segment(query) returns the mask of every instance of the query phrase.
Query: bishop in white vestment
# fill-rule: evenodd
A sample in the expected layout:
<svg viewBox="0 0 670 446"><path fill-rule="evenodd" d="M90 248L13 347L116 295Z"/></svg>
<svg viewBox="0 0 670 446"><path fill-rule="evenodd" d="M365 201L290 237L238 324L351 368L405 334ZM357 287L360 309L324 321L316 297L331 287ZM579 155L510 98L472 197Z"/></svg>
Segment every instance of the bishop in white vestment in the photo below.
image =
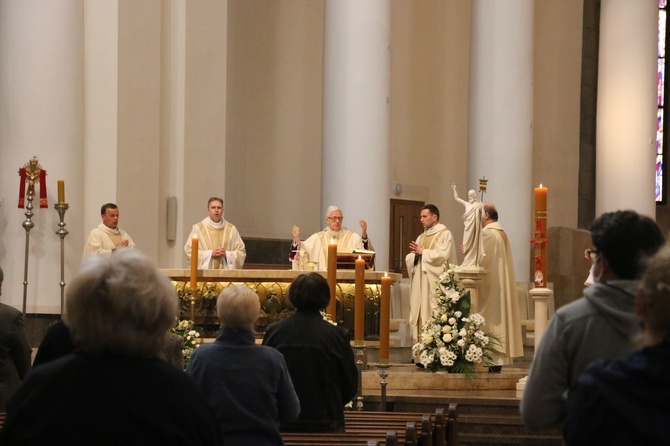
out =
<svg viewBox="0 0 670 446"><path fill-rule="evenodd" d="M327 210L326 221L329 225L321 231L313 234L304 241L300 241L300 232L298 227L294 226L292 232L294 239L289 257L292 262L297 252L304 251L308 258L307 261L312 262L318 262L318 270L327 270L328 246L332 241L336 243L338 252L350 252L357 249L373 250L372 246L367 237L367 224L362 220L359 221L362 231L362 237L356 233L342 226L343 218L342 210L335 206L330 206Z"/></svg>

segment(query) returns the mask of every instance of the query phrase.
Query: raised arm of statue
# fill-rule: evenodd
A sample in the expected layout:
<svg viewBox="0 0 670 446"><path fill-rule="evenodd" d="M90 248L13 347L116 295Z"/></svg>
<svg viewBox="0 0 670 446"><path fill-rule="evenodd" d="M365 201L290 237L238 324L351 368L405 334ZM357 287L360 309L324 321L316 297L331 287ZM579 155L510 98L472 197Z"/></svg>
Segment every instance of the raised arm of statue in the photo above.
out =
<svg viewBox="0 0 670 446"><path fill-rule="evenodd" d="M464 206L467 208L469 203L459 197L456 186L453 182L452 185L452 186L454 197L455 200L460 203Z"/></svg>

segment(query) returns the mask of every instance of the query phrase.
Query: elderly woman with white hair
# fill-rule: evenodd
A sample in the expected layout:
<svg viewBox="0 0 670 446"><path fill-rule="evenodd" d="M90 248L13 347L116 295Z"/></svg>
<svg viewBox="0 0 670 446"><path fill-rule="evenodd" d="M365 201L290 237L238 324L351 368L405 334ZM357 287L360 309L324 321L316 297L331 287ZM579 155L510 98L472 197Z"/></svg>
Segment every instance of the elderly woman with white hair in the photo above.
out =
<svg viewBox="0 0 670 446"><path fill-rule="evenodd" d="M282 353L272 348L255 344L253 327L261 308L257 294L246 286L235 286L223 289L217 300L217 311L221 326L220 334L214 343L203 345L195 350L187 367L187 373L191 375L214 409L225 446L267 445L284 445L279 430L280 424L294 421L300 413L300 404Z"/></svg>
<svg viewBox="0 0 670 446"><path fill-rule="evenodd" d="M587 368L568 395L569 409L564 428L565 445L670 445L670 430L667 425L670 418L670 316L670 247L666 247L650 260L642 281L642 286L636 297L636 314L640 319L644 330L642 341L643 347L626 358L612 361L597 361Z"/></svg>
<svg viewBox="0 0 670 446"><path fill-rule="evenodd" d="M206 401L186 374L155 357L165 340L165 332L172 325L178 310L177 295L168 278L158 271L151 260L137 250L119 250L109 258L96 256L86 260L68 286L64 317L77 349L72 353L34 369L9 404L7 420L2 433L2 444L40 445L45 444L63 444L132 445L136 444L207 445L222 444L214 417Z"/></svg>

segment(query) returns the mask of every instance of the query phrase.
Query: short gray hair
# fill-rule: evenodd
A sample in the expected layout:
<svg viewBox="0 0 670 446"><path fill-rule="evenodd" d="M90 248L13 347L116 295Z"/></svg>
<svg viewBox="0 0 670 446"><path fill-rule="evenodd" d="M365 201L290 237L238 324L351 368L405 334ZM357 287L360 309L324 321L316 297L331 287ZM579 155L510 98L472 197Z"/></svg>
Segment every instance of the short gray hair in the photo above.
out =
<svg viewBox="0 0 670 446"><path fill-rule="evenodd" d="M164 344L166 331L173 325L178 313L178 297L169 279L158 270L152 260L138 250L124 249L116 251L110 258L95 256L85 261L69 284L65 304L64 320L70 329L75 342L82 350L96 354L109 352L133 356L151 356L157 354Z"/></svg>
<svg viewBox="0 0 670 446"><path fill-rule="evenodd" d="M220 294L217 300L217 313L222 328L241 329L246 329L253 331L255 323L259 315L260 307L260 302L257 294L249 288L241 285L225 288Z"/></svg>
<svg viewBox="0 0 670 446"><path fill-rule="evenodd" d="M342 210L338 207L334 205L332 205L327 208L325 217L329 217L331 213L335 211L339 211L342 212Z"/></svg>

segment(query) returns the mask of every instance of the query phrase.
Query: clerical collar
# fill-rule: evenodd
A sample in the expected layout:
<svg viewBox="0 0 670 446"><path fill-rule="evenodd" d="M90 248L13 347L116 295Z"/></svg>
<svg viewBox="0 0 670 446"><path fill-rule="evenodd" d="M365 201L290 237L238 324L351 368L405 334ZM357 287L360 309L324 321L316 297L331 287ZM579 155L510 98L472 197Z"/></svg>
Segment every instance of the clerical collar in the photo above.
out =
<svg viewBox="0 0 670 446"><path fill-rule="evenodd" d="M218 228L224 227L223 226L223 216L219 222L215 222L209 217L207 217L208 222L207 220L208 225L211 225L211 227Z"/></svg>

